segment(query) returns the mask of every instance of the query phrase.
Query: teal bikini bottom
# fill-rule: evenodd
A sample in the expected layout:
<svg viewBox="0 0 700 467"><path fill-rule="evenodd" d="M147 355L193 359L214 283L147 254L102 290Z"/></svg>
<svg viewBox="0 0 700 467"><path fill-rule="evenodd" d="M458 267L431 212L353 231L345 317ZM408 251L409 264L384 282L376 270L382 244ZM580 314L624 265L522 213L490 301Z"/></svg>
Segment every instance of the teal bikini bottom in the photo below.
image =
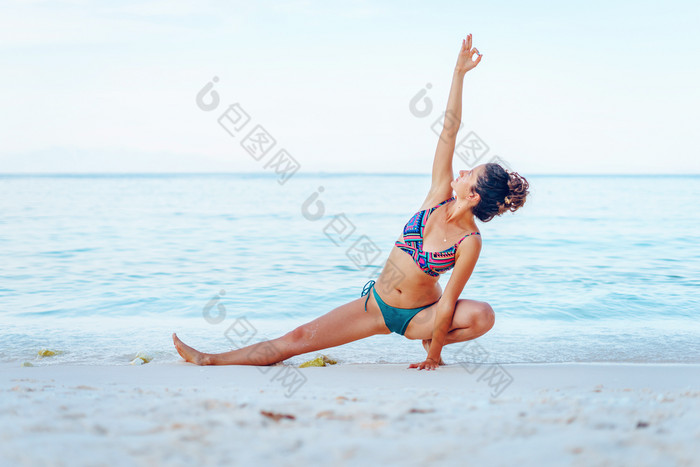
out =
<svg viewBox="0 0 700 467"><path fill-rule="evenodd" d="M405 309L407 308L398 308L387 305L379 296L374 286L376 281L370 280L364 286L361 296L368 295L365 304L365 311L367 311L367 302L369 299L369 291L371 289L384 319L386 325L390 331L403 336L409 323L414 316L422 310L435 304L437 301L427 305L415 308Z"/></svg>

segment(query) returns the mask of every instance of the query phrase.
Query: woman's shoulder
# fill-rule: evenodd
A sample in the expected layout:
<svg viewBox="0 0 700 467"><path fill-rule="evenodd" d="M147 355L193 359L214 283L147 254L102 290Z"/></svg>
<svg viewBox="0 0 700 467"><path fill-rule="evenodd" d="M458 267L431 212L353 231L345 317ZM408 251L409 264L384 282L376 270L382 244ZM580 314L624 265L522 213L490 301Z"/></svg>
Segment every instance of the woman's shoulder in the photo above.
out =
<svg viewBox="0 0 700 467"><path fill-rule="evenodd" d="M482 238L480 233L477 229L471 232L466 234L457 242L456 247L456 259L466 252L467 256L474 255L478 258L482 247ZM463 241L468 239L470 241Z"/></svg>
<svg viewBox="0 0 700 467"><path fill-rule="evenodd" d="M429 192L423 203L419 209L422 211L436 207L445 202L449 201L452 197L452 192L447 192L443 190L439 192Z"/></svg>

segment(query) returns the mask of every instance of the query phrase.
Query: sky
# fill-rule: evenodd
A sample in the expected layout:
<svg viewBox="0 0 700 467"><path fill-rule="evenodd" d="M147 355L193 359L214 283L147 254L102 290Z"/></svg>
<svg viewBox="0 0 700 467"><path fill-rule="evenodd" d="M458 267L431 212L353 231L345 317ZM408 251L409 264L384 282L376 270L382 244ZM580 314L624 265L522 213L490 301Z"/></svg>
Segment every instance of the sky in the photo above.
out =
<svg viewBox="0 0 700 467"><path fill-rule="evenodd" d="M0 105L0 173L265 172L275 157L287 157L303 172L372 172L429 173L438 139L435 129L444 113L461 39L470 33L484 59L464 78L462 125L457 141L463 149L455 157L455 170L497 158L521 174L591 174L700 173L697 131L700 126L700 2L555 2L387 1L383 2L273 1L3 1L0 19ZM247 133L261 128L275 142L259 155L245 146ZM219 100L216 106L210 91L196 97L210 83Z"/></svg>

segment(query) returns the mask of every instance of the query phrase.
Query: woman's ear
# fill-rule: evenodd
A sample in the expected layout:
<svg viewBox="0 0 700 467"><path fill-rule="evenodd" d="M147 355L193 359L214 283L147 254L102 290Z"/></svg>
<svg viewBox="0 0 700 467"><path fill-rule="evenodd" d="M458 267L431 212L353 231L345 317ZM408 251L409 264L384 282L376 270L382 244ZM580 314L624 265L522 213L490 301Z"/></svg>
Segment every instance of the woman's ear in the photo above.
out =
<svg viewBox="0 0 700 467"><path fill-rule="evenodd" d="M471 203L473 203L473 205L477 205L480 201L480 195L473 190L472 190L469 195L470 204Z"/></svg>

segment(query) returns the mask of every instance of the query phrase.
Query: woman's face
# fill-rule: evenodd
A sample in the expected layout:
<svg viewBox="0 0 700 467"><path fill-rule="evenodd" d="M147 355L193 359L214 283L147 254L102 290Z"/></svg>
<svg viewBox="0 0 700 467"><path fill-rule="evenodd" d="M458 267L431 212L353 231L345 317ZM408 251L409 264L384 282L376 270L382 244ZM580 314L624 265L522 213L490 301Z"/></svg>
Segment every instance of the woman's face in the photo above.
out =
<svg viewBox="0 0 700 467"><path fill-rule="evenodd" d="M456 194L462 197L466 197L471 193L477 182L478 178L485 169L485 165L481 165L477 166L470 170L460 170L457 178L451 182L451 185Z"/></svg>

